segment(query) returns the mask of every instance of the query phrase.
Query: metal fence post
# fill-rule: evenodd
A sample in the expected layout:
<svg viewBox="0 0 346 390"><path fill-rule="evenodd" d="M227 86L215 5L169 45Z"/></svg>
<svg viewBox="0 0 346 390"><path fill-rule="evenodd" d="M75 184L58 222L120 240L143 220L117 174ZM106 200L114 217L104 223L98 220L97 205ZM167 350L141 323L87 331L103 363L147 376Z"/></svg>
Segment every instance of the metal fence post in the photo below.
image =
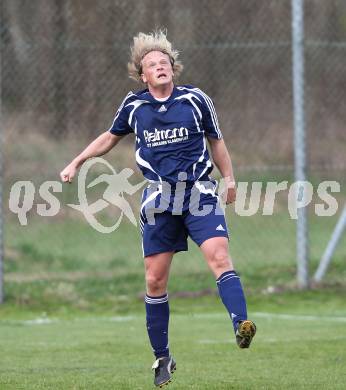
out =
<svg viewBox="0 0 346 390"><path fill-rule="evenodd" d="M3 142L4 134L2 110L2 73L3 75L2 68L2 35L0 31L0 305L4 300L3 274L3 259L4 255L3 230L3 180ZM2 8L2 3L0 9Z"/></svg>
<svg viewBox="0 0 346 390"><path fill-rule="evenodd" d="M295 163L295 180L301 182L306 181L306 163L305 140L304 95L304 0L292 0L292 51L293 57L292 61L293 71L293 104L294 126L294 141ZM308 241L307 214L306 206L298 209L297 227L296 236L297 264L297 276L299 288L308 288L309 283L308 260ZM305 197L305 191L303 191L301 196Z"/></svg>
<svg viewBox="0 0 346 390"><path fill-rule="evenodd" d="M346 231L346 205L345 205L341 215L333 232L329 242L322 257L318 268L314 276L314 280L320 283L325 274L330 263L335 250L342 236L344 231Z"/></svg>

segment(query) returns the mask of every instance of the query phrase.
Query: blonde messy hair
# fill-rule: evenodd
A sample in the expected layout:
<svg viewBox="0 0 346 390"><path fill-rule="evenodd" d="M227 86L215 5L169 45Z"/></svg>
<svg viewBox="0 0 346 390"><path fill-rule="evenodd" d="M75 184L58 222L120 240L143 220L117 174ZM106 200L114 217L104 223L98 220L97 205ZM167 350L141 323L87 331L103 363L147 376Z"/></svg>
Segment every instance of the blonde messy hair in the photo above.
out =
<svg viewBox="0 0 346 390"><path fill-rule="evenodd" d="M142 81L141 77L142 73L142 60L145 55L152 51L160 51L168 55L173 68L174 78L177 78L181 73L183 69L183 66L181 62L177 60L179 52L175 50L173 50L172 45L167 39L167 34L164 30L159 30L151 33L147 34L141 32L133 38L134 43L131 49L131 57L128 66L129 77L137 81Z"/></svg>

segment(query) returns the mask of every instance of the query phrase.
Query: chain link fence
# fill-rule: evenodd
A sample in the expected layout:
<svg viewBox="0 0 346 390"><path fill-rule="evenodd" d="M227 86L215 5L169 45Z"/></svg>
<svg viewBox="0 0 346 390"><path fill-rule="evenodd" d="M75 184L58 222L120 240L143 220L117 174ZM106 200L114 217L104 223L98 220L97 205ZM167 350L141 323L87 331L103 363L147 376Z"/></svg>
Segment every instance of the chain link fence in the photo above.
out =
<svg viewBox="0 0 346 390"><path fill-rule="evenodd" d="M185 68L179 82L196 85L211 96L216 106L221 128L233 158L236 176L239 181L293 181L294 166L292 87L292 28L291 1L168 0L102 0L98 2L81 0L34 0L25 2L18 0L3 0L1 14L1 68L5 169L5 217L8 228L5 268L9 273L22 271L20 244L9 235L19 231L14 226L19 221L8 209L9 190L16 180L30 180L37 184L47 180L58 180L58 172L92 139L110 126L116 109L128 91L142 88L127 77L127 65L132 38L140 31L148 32L158 28L167 28L169 38L178 50ZM327 179L340 181L342 191L337 196L341 205L345 201L346 135L346 3L341 0L307 0L304 5L305 21L305 100L309 178L316 184ZM278 195L274 216L261 216L261 209L252 217L238 217L229 209L230 226L234 238L231 242L232 252L243 269L282 266L267 283L279 283L284 273L295 279L295 221L290 220L287 210L287 190ZM321 220L314 216L311 207L311 252L314 265L318 260L337 219ZM135 167L132 151L133 138L129 138L107 158L119 167ZM65 209L45 224L58 224L77 218L75 211ZM75 197L76 187L63 190L62 201ZM345 259L345 246L340 247L338 257ZM29 214L29 223L39 223ZM63 244L65 235L55 237ZM131 203L138 208L136 199Z"/></svg>

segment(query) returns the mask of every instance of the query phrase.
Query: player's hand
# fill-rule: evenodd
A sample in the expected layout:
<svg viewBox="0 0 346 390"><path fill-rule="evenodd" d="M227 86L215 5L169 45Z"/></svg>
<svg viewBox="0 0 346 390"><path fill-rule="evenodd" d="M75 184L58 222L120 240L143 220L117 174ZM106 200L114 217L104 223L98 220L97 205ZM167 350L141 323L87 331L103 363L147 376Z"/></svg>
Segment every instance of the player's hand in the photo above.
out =
<svg viewBox="0 0 346 390"><path fill-rule="evenodd" d="M234 202L235 202L236 198L236 187L234 182L234 186L228 188L227 193L227 195L226 204L230 204Z"/></svg>
<svg viewBox="0 0 346 390"><path fill-rule="evenodd" d="M236 201L236 184L234 180L230 180L229 178L224 178L223 181L222 187L222 192L221 194L223 203L230 204Z"/></svg>
<svg viewBox="0 0 346 390"><path fill-rule="evenodd" d="M69 165L65 167L63 171L60 172L60 177L63 183L64 182L71 183L78 170L76 165L74 163L70 163Z"/></svg>

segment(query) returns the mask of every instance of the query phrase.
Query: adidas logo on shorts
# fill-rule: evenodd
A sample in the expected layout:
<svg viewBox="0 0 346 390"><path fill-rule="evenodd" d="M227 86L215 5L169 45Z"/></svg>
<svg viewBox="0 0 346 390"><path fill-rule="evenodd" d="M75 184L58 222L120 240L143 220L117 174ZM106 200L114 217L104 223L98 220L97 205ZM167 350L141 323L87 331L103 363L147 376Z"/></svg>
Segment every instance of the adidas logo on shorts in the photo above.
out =
<svg viewBox="0 0 346 390"><path fill-rule="evenodd" d="M219 224L216 228L217 231L225 231L224 227L220 224L220 226Z"/></svg>

